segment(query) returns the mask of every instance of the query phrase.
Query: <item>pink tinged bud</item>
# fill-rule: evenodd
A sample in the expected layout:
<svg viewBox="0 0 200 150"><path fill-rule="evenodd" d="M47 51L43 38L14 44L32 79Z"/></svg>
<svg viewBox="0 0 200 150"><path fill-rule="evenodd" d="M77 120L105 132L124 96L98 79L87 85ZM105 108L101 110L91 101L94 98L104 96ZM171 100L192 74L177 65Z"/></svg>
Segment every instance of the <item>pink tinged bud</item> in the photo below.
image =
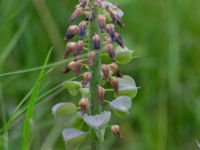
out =
<svg viewBox="0 0 200 150"><path fill-rule="evenodd" d="M98 90L98 99L101 104L103 103L105 95L105 89L103 87L99 87Z"/></svg>
<svg viewBox="0 0 200 150"><path fill-rule="evenodd" d="M121 46L119 47L125 48L124 43L119 33L115 33L115 41Z"/></svg>
<svg viewBox="0 0 200 150"><path fill-rule="evenodd" d="M89 67L93 66L94 61L96 54L93 50L92 52L89 52L88 57L88 65Z"/></svg>
<svg viewBox="0 0 200 150"><path fill-rule="evenodd" d="M121 132L120 134L120 129L119 125L112 125L111 128L112 133L113 132L116 137L121 139L122 137Z"/></svg>
<svg viewBox="0 0 200 150"><path fill-rule="evenodd" d="M115 62L115 52L113 48L113 45L108 43L109 44L106 44L104 48L105 48L106 51L109 55L112 61Z"/></svg>
<svg viewBox="0 0 200 150"><path fill-rule="evenodd" d="M79 33L79 27L76 25L71 25L68 29L66 35L65 36L65 40L67 40L67 41L73 38L73 36Z"/></svg>
<svg viewBox="0 0 200 150"><path fill-rule="evenodd" d="M103 15L99 15L98 18L98 23L100 28L102 32L105 30L106 24L106 17Z"/></svg>
<svg viewBox="0 0 200 150"><path fill-rule="evenodd" d="M96 33L93 37L93 39L94 49L99 50L100 48L100 36L97 34Z"/></svg>
<svg viewBox="0 0 200 150"><path fill-rule="evenodd" d="M83 45L83 41L78 41L77 43L76 56L79 56L83 50L84 46Z"/></svg>
<svg viewBox="0 0 200 150"><path fill-rule="evenodd" d="M111 85L113 86L114 90L118 95L119 92L119 83L117 78L115 77L111 77Z"/></svg>
<svg viewBox="0 0 200 150"><path fill-rule="evenodd" d="M102 65L102 70L105 80L108 81L110 80L110 66L108 65Z"/></svg>
<svg viewBox="0 0 200 150"><path fill-rule="evenodd" d="M82 65L82 60L78 60L76 61L72 61L68 64L68 68L71 70L75 71L76 75L79 76L80 74L81 69L83 64Z"/></svg>
<svg viewBox="0 0 200 150"><path fill-rule="evenodd" d="M72 20L70 21L74 21L75 19L83 14L84 10L82 7L78 6L78 8L77 6L74 12L73 12L70 19Z"/></svg>
<svg viewBox="0 0 200 150"><path fill-rule="evenodd" d="M79 24L79 28L80 32L79 30L79 35L81 39L84 37L87 24L87 22L85 21L81 21Z"/></svg>
<svg viewBox="0 0 200 150"><path fill-rule="evenodd" d="M67 42L66 48L65 55L64 53L64 58L67 58L71 53L75 53L77 47L77 43L73 42L69 42L68 44Z"/></svg>
<svg viewBox="0 0 200 150"><path fill-rule="evenodd" d="M110 35L110 37L112 40L113 42L115 39L115 28L114 24L108 24L107 23L106 28Z"/></svg>
<svg viewBox="0 0 200 150"><path fill-rule="evenodd" d="M92 76L93 75L89 72L87 72L83 74L83 77L82 86L85 87L87 86Z"/></svg>
<svg viewBox="0 0 200 150"><path fill-rule="evenodd" d="M109 65L111 66L110 67L111 71L119 77L122 77L121 73L117 64L113 63Z"/></svg>
<svg viewBox="0 0 200 150"><path fill-rule="evenodd" d="M86 113L86 111L88 103L88 99L86 98L82 98L79 103L79 105L81 109L81 113L84 114Z"/></svg>

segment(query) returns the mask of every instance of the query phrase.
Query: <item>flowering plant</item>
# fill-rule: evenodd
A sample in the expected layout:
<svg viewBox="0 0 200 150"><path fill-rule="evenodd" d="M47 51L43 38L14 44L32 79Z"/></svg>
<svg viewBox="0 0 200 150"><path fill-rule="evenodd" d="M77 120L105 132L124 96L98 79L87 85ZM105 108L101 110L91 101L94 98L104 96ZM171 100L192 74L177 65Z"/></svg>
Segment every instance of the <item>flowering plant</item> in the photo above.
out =
<svg viewBox="0 0 200 150"><path fill-rule="evenodd" d="M129 76L123 75L119 68L118 64L127 64L133 59L133 51L126 47L120 34L116 30L116 26L124 27L125 25L121 19L124 14L117 4L110 3L109 1L103 0L80 0L70 18L72 24L68 29L65 36L66 43L66 50L64 56L65 59L74 54L74 60L68 63L63 73L67 73L72 70L75 74L75 75L83 79L80 81L65 81L63 84L64 88L67 89L70 94L75 97L79 93L81 93L81 97L77 107L74 103L68 102L56 104L52 109L53 114L57 117L73 115L75 119L72 121L71 126L64 129L62 134L64 139L67 144L83 140L85 137L89 136L91 140L91 149L93 150L99 147L99 149L103 149L103 144L106 130L109 126L117 138L122 138L122 135L120 131L120 126L117 124L111 125L112 120L111 117L114 114L122 116L128 114L132 104L132 99L137 95L137 87L134 80ZM113 99L106 100L107 92L113 92ZM84 18L78 23L76 23L77 20Z"/></svg>

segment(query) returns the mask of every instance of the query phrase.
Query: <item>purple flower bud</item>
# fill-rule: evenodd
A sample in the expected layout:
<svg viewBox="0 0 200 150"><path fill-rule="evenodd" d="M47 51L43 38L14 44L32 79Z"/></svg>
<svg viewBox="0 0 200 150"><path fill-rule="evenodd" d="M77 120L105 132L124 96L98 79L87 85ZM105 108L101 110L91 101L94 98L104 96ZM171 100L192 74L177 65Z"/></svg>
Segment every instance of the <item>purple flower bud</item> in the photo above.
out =
<svg viewBox="0 0 200 150"><path fill-rule="evenodd" d="M98 99L101 104L103 103L105 95L105 89L103 87L99 87L98 90Z"/></svg>
<svg viewBox="0 0 200 150"><path fill-rule="evenodd" d="M72 14L71 17L71 21L73 21L78 17L83 14L84 10L82 7L78 6Z"/></svg>
<svg viewBox="0 0 200 150"><path fill-rule="evenodd" d="M110 37L112 40L113 42L115 39L115 28L114 24L108 24L107 23L106 28L110 35Z"/></svg>
<svg viewBox="0 0 200 150"><path fill-rule="evenodd" d="M110 80L110 66L108 65L102 65L102 70L105 80L108 81Z"/></svg>
<svg viewBox="0 0 200 150"><path fill-rule="evenodd" d="M106 24L106 17L103 15L99 15L98 18L98 23L101 31L103 32L105 30Z"/></svg>
<svg viewBox="0 0 200 150"><path fill-rule="evenodd" d="M119 83L117 78L115 77L111 77L111 81L110 79L111 83L112 87L113 85L114 90L118 95L119 91Z"/></svg>
<svg viewBox="0 0 200 150"><path fill-rule="evenodd" d="M81 21L79 24L79 28L80 32L79 30L79 35L81 39L84 37L87 24L87 22L85 21Z"/></svg>
<svg viewBox="0 0 200 150"><path fill-rule="evenodd" d="M115 33L115 41L123 48L125 48L123 41L119 33Z"/></svg>
<svg viewBox="0 0 200 150"><path fill-rule="evenodd" d="M89 82L92 76L93 75L89 72L85 72L83 75L83 79L82 84L83 87L87 86L87 85Z"/></svg>
<svg viewBox="0 0 200 150"><path fill-rule="evenodd" d="M71 25L68 29L66 35L65 36L65 40L67 40L67 41L73 38L73 36L79 33L79 27L76 25Z"/></svg>
<svg viewBox="0 0 200 150"><path fill-rule="evenodd" d="M67 42L66 48L65 55L64 53L64 58L67 58L71 53L75 53L77 47L77 43L73 42L69 42L68 44Z"/></svg>
<svg viewBox="0 0 200 150"><path fill-rule="evenodd" d="M109 44L106 44L104 48L105 48L106 51L109 55L112 61L115 62L115 52L113 48L113 45L108 43Z"/></svg>
<svg viewBox="0 0 200 150"><path fill-rule="evenodd" d="M96 53L93 51L91 52L89 52L88 57L88 66L91 67L93 65Z"/></svg>
<svg viewBox="0 0 200 150"><path fill-rule="evenodd" d="M100 48L100 36L97 34L96 33L93 37L93 39L94 49L99 50Z"/></svg>
<svg viewBox="0 0 200 150"><path fill-rule="evenodd" d="M83 41L80 41L80 39L77 43L76 56L80 56L80 55L83 50L84 46L83 45Z"/></svg>
<svg viewBox="0 0 200 150"><path fill-rule="evenodd" d="M117 24L121 27L124 27L125 26L120 17L117 13L115 13L111 10L110 10L108 6L106 9L108 13L109 13L111 18L113 22L113 23Z"/></svg>

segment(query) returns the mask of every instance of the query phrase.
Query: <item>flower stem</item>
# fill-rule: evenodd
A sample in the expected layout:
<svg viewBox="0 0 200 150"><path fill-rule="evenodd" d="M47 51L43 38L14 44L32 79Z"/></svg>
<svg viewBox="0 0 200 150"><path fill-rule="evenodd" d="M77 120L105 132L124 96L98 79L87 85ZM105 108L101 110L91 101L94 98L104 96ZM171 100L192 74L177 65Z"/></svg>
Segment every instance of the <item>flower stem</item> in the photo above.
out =
<svg viewBox="0 0 200 150"><path fill-rule="evenodd" d="M96 50L96 54L93 65L90 69L91 73L92 73L92 77L90 81L90 91L91 95L90 100L91 105L90 106L90 115L94 115L101 112L102 110L102 106L99 104L98 99L98 89L101 84L101 54L100 50ZM96 19L94 20L89 22L89 50L92 51L93 51L93 42L92 38L94 34L95 33L99 34L98 24ZM98 145L99 148L97 149L102 150L102 145L100 141L96 138L95 134L94 133L91 137L91 150L96 150ZM94 0L90 0L90 4L92 11L96 17L98 16L98 12L97 8L94 7Z"/></svg>

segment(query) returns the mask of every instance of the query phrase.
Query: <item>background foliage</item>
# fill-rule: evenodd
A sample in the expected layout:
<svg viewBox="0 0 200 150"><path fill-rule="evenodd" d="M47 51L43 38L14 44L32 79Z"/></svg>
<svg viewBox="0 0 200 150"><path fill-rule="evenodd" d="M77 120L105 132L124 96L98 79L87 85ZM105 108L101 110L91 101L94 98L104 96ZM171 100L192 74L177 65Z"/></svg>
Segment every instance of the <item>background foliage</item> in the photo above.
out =
<svg viewBox="0 0 200 150"><path fill-rule="evenodd" d="M107 133L107 141L105 144L107 149L118 150L194 150L198 149L197 145L195 141L200 139L200 58L200 13L199 8L200 4L200 0L156 0L152 1L146 0L112 0L115 2L119 2L125 13L124 19L126 26L121 32L128 47L135 50L136 55L141 56L127 66L121 66L124 73L129 74L134 77L140 87L139 93L137 97L134 101L134 107L129 116L122 119L121 126L124 137L121 141L117 140L111 133ZM34 71L27 73L14 73L9 76L5 76L2 73L36 67L42 65L49 50L53 46L53 52L49 63L56 62L62 60L65 47L63 39L66 30L69 24L69 17L77 1L67 0L59 0L55 1L51 0L0 0L0 128L2 129L9 117L20 102L33 86L37 78L39 71ZM55 123L54 117L51 113L51 107L60 100L67 101L73 100L66 91L59 94L60 88L46 97L41 99L34 111L34 116L31 122L31 149L36 150L40 149L47 150L61 150L64 146L60 132L62 127ZM3 139L1 131L0 147L5 141L9 145L9 149L13 150L20 146L22 142L22 130L24 122L24 112L20 117L16 118L10 128L7 141ZM73 76L73 74L65 75L61 73L65 63L51 70L50 69L41 85L40 96L63 81ZM17 112L22 110L28 106L28 99Z"/></svg>

